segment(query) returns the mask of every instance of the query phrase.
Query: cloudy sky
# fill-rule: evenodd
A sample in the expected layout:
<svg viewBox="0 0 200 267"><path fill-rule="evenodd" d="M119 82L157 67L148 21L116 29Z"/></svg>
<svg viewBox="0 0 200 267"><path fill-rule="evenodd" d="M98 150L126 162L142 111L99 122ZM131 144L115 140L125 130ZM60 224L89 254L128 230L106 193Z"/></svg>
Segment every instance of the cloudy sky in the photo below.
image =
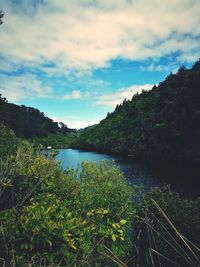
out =
<svg viewBox="0 0 200 267"><path fill-rule="evenodd" d="M41 110L48 116L56 120L65 122L69 127L78 128L87 126L98 122L106 116L107 112L111 112L117 104L122 102L125 98L130 99L134 93L139 92L143 89L147 90L164 79L171 72L175 72L182 64L189 68L200 56L200 0L194 0L68 0L0 0L0 9L5 13L4 22L0 27L0 93L7 98L10 102L32 106Z"/></svg>

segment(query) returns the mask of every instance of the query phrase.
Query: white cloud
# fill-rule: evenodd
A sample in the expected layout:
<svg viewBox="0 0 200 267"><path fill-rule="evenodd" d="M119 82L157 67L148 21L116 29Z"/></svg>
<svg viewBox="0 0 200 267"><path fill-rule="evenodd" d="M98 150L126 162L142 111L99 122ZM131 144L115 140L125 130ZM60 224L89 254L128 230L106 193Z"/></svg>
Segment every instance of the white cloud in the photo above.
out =
<svg viewBox="0 0 200 267"><path fill-rule="evenodd" d="M118 58L136 60L142 60L152 58L158 58L178 51L180 54L179 60L191 61L199 58L200 43L198 38L200 35L200 15L199 17L200 4L200 0L151 0L153 1L141 0L130 1L122 0L98 0L93 2L89 0L77 1L79 0L59 0L43 1L35 8L31 8L31 1L20 1L22 3L13 5L11 0L1 0L1 7L6 13L1 30L0 48L2 55L7 58L12 58L16 63L35 66L40 66L45 62L55 62L55 69L45 68L48 73L59 71L65 72L72 69L83 70L87 71L96 68L109 66L111 60Z"/></svg>
<svg viewBox="0 0 200 267"><path fill-rule="evenodd" d="M0 29L1 36L0 41L0 70L7 73L18 71L26 67L32 74L22 74L18 76L11 76L1 75L0 89L2 94L12 101L18 101L23 99L44 98L53 98L66 100L75 99L94 99L100 90L110 89L110 83L100 80L92 80L92 70L99 68L108 67L114 59L144 60L153 61L149 65L141 67L141 70L156 71L175 71L182 62L193 62L199 58L200 44L200 18L199 14L200 0L154 0L150 1L144 0L98 0L94 1L88 0L58 0L45 1L39 0L35 1L31 0L17 1L1 0L1 9L5 12L4 23ZM86 92L68 89L67 93L62 90L62 96L55 96L50 79L47 84L33 72L43 72L47 77L67 77L67 82L74 84L79 88L85 88ZM106 94L95 100L98 105L114 106L119 103L125 98L129 99L136 90L140 90L138 85L137 89L133 87L121 89L113 94ZM177 62L166 65L157 65L154 61L177 52ZM36 7L33 3L38 3Z"/></svg>
<svg viewBox="0 0 200 267"><path fill-rule="evenodd" d="M163 64L160 64L152 63L148 65L142 65L140 68L141 71L148 71L153 72L157 71L158 72L162 72L164 71L170 73L168 72L176 73L178 69L180 66L178 65L174 62L170 63L161 65Z"/></svg>
<svg viewBox="0 0 200 267"><path fill-rule="evenodd" d="M61 99L67 100L66 99L68 100L71 99L77 99L81 98L82 95L81 94L80 90L74 90L69 94L64 95Z"/></svg>
<svg viewBox="0 0 200 267"><path fill-rule="evenodd" d="M111 86L109 82L101 80L95 80L88 78L81 83L82 88L86 87L88 89L77 90L79 89L74 90L68 85L68 81L62 77L61 80L56 79L56 87L55 85L55 81L50 79L50 77L46 76L42 77L35 75L37 74L22 73L18 75L16 74L11 75L8 73L0 73L0 81L1 79L0 88L0 94L8 99L8 101L15 102L20 102L21 100L46 99L52 99L62 101L74 100L78 99L85 100L89 100L99 95L101 89L107 86ZM72 83L79 85L79 82L72 80Z"/></svg>
<svg viewBox="0 0 200 267"><path fill-rule="evenodd" d="M115 92L111 94L101 95L92 94L88 94L88 92L82 95L83 98L89 100L91 104L92 103L93 107L100 106L105 106L113 108L118 104L122 103L124 99L128 99L127 100L132 98L134 94L143 92L142 91L142 90L146 90L146 91L150 90L153 86L153 84L145 84L143 85L133 85L126 88L121 88L119 89ZM75 116L67 116L63 117L54 117L53 120L57 122L63 121L69 128L74 128L78 129L88 127L86 126L93 125L98 123L102 120L101 116L97 118L81 119L79 117Z"/></svg>
<svg viewBox="0 0 200 267"><path fill-rule="evenodd" d="M118 104L122 103L124 99L130 100L134 94L143 92L142 91L142 90L146 90L146 91L150 90L153 86L152 84L146 84L142 85L133 85L126 88L121 88L114 93L100 96L99 95L98 99L95 99L95 105L109 106L114 107Z"/></svg>
<svg viewBox="0 0 200 267"><path fill-rule="evenodd" d="M59 122L63 122L70 128L80 129L83 128L87 127L87 126L96 124L100 122L100 119L92 119L84 120L86 119L81 119L75 116L68 116L66 117L57 117L53 118L54 121Z"/></svg>
<svg viewBox="0 0 200 267"><path fill-rule="evenodd" d="M93 87L102 86L100 87L105 86L103 87L108 86L112 85L111 84L110 82L103 80L92 80L88 82L89 85Z"/></svg>
<svg viewBox="0 0 200 267"><path fill-rule="evenodd" d="M38 80L36 76L31 74L26 74L18 76L9 76L1 74L0 75L0 81L1 79L0 88L0 93L10 101L17 101L25 99L44 98L49 98L52 93L52 88L49 86L45 85L39 80Z"/></svg>

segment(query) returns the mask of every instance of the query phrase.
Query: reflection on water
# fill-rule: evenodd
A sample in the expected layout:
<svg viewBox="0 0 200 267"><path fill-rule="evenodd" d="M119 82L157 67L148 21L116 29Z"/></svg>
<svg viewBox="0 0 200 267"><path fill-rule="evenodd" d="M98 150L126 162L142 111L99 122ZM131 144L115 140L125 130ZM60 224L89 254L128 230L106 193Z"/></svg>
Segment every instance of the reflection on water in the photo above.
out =
<svg viewBox="0 0 200 267"><path fill-rule="evenodd" d="M93 152L87 152L74 149L60 149L57 158L61 162L61 166L64 170L70 167L77 168L77 166L81 164L82 161L94 161L98 163L105 159L110 161L112 164L113 160L124 174L126 178L129 183L137 185L141 185L143 186L145 191L150 189L152 187L160 184L152 168L145 166L147 165L136 163L131 163L124 160L118 157L110 155L105 154L101 154Z"/></svg>

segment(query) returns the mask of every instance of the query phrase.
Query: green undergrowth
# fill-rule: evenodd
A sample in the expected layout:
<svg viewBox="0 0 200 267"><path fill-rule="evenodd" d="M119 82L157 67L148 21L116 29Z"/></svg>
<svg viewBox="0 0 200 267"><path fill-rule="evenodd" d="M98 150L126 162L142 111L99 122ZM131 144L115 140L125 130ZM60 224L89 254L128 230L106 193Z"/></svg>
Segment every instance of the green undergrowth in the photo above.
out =
<svg viewBox="0 0 200 267"><path fill-rule="evenodd" d="M181 197L178 193L172 191L169 185L162 188L155 187L151 191L146 193L138 204L137 207L137 212L135 218L136 219L134 224L136 239L136 249L135 254L137 258L137 264L132 266L174 266L189 267L200 266L200 239L199 241L200 233L200 197L195 199L189 199Z"/></svg>
<svg viewBox="0 0 200 267"><path fill-rule="evenodd" d="M107 161L102 161L100 165L86 161L82 163L81 168L62 171L59 162L54 159L55 153L47 156L38 154L28 142L17 139L12 131L1 124L0 131L0 261L1 266L18 267L61 266L80 267L89 266L93 267L106 266L138 266L142 267L151 266L179 266L183 267L194 266L200 266L200 198L192 199L184 199L171 190L169 186L161 188L154 188L148 193L142 193L135 187L128 185L123 175L115 164L111 164Z"/></svg>
<svg viewBox="0 0 200 267"><path fill-rule="evenodd" d="M41 155L37 155L29 145L24 144L18 150L15 158L8 158L6 161L9 166L9 170L14 170L10 173L4 173L4 178L1 179L1 186L0 199L1 203L0 222L1 226L0 237L0 258L17 266L25 266L29 263L39 267L42 262L46 264L55 264L67 266L115 266L115 261L119 259L124 261L130 257L131 247L130 233L132 220L135 212L135 208L132 199L134 191L125 181L122 174L116 166L112 166L104 160L99 166L95 163L83 162L79 175L77 170L72 170L62 171L57 161L53 158L47 159ZM6 167L2 163L2 170ZM5 198L10 201L4 201Z"/></svg>

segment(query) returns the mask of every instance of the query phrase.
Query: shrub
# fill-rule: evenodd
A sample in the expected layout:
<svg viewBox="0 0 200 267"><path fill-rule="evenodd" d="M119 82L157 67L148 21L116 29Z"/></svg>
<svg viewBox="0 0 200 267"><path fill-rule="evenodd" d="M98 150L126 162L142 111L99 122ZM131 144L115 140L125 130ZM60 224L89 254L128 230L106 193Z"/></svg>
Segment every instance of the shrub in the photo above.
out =
<svg viewBox="0 0 200 267"><path fill-rule="evenodd" d="M140 264L144 264L146 266L198 266L200 260L199 249L200 243L199 239L200 233L200 198L195 199L195 200L183 198L177 193L172 191L169 186L164 186L162 189L155 187L148 193L146 195L141 203L139 203L139 207L137 213L138 219L138 223L136 228L140 238L138 244L139 249L141 252L139 256L140 260Z"/></svg>
<svg viewBox="0 0 200 267"><path fill-rule="evenodd" d="M0 123L0 158L1 160L11 155L15 154L19 142L15 135L13 131L4 125L5 124Z"/></svg>
<svg viewBox="0 0 200 267"><path fill-rule="evenodd" d="M74 170L62 171L59 166L58 162L53 158L47 159L41 155L36 155L32 149L25 146L19 149L16 159L15 166L17 170L17 183L12 184L15 190L17 197L17 203L13 207L1 211L0 218L1 227L0 238L0 257L7 260L14 259L16 266L26 266L27 262L36 264L61 264L69 266L74 266L78 264L80 266L116 266L116 261L125 260L130 256L131 242L130 237L131 223L135 209L132 202L133 190L125 181L119 169L114 165L110 166L108 162L103 161L99 166L95 163L84 162L80 170Z"/></svg>

